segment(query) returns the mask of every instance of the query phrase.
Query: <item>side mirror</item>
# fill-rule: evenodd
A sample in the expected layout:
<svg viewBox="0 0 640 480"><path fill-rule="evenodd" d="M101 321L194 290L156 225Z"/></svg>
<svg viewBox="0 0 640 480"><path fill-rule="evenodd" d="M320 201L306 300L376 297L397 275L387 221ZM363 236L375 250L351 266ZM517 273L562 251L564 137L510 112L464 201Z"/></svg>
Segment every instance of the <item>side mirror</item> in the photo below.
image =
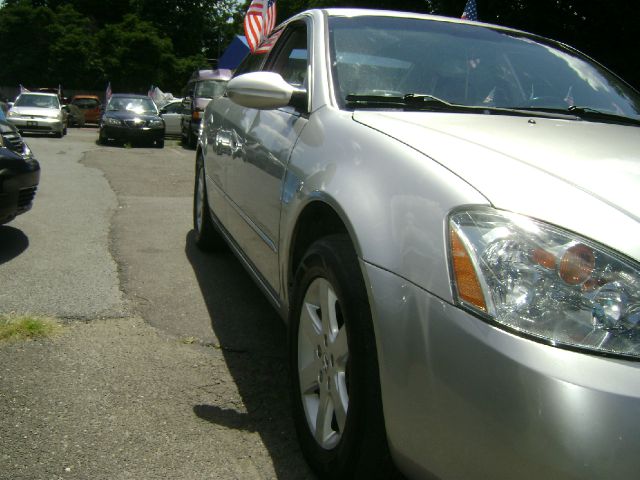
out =
<svg viewBox="0 0 640 480"><path fill-rule="evenodd" d="M227 95L233 102L245 107L266 110L292 106L307 111L307 90L294 87L285 81L279 74L272 72L253 72L237 76L227 83Z"/></svg>

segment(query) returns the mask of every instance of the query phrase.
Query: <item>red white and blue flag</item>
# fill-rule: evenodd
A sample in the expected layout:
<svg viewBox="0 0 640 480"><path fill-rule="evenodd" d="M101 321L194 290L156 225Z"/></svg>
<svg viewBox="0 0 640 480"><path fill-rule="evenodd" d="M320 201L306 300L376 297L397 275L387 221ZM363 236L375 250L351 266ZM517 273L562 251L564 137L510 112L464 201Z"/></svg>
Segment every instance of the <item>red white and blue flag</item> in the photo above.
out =
<svg viewBox="0 0 640 480"><path fill-rule="evenodd" d="M112 95L112 91L110 82L109 82L106 88L105 97L107 103L110 99Z"/></svg>
<svg viewBox="0 0 640 480"><path fill-rule="evenodd" d="M269 35L275 26L276 20L276 0L252 0L244 19L244 29L247 42L252 53L256 52L258 47Z"/></svg>
<svg viewBox="0 0 640 480"><path fill-rule="evenodd" d="M466 20L477 21L478 19L477 8L475 0L468 0L461 16L461 19Z"/></svg>

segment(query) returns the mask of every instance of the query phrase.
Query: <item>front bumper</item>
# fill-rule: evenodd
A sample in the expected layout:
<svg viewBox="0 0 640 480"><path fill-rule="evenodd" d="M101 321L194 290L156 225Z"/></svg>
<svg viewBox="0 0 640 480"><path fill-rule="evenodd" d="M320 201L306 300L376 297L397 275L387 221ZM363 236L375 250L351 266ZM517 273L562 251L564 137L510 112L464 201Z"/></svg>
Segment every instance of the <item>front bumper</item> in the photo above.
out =
<svg viewBox="0 0 640 480"><path fill-rule="evenodd" d="M563 350L522 338L491 326L395 275L368 264L363 265L371 285L370 296L376 331L385 419L391 449L398 465L410 478L573 479L627 479L637 477L640 465L640 362L619 360Z"/></svg>
<svg viewBox="0 0 640 480"><path fill-rule="evenodd" d="M100 127L101 132L101 136L120 142L153 142L162 140L164 137L164 127L136 127L118 126L104 125Z"/></svg>
<svg viewBox="0 0 640 480"><path fill-rule="evenodd" d="M4 167L0 164L0 224L6 223L12 220L17 216L31 209L36 192L40 177L40 168L39 164L34 158L26 162L18 164L14 167Z"/></svg>
<svg viewBox="0 0 640 480"><path fill-rule="evenodd" d="M45 117L15 116L8 116L7 121L11 122L19 131L42 132L55 133L62 132L64 128L63 121L57 118Z"/></svg>

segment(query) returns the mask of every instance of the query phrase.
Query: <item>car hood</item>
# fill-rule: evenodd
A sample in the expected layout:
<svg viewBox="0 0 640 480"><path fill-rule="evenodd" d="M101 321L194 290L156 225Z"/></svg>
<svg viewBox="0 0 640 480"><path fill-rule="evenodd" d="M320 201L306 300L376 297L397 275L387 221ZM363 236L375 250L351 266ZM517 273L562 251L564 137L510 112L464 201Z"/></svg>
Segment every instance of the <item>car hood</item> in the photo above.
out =
<svg viewBox="0 0 640 480"><path fill-rule="evenodd" d="M355 111L354 119L422 152L463 179L484 196L495 207L528 215L572 230L610 246L640 261L640 204L637 200L637 193L640 188L640 127L627 126L563 119L493 115L420 112L383 112Z"/></svg>
<svg viewBox="0 0 640 480"><path fill-rule="evenodd" d="M57 117L61 111L57 109L46 108L32 107L19 107L13 106L10 110L21 115L30 116L34 116Z"/></svg>

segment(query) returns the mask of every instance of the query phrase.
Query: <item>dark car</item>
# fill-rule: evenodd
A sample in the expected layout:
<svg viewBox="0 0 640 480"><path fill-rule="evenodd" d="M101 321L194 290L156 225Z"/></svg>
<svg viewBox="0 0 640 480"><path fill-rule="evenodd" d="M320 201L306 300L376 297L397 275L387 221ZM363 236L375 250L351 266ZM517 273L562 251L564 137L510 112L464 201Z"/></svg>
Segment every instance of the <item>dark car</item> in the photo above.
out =
<svg viewBox="0 0 640 480"><path fill-rule="evenodd" d="M183 143L190 148L195 148L198 136L200 125L200 121L204 110L211 99L223 95L226 87L227 82L231 77L231 71L226 69L219 69L217 70L197 70L191 77L188 82L184 92L183 105L184 108L181 123L181 135Z"/></svg>
<svg viewBox="0 0 640 480"><path fill-rule="evenodd" d="M32 206L39 182L40 174L40 166L28 147L22 140L15 127L5 121L0 121L0 225L10 222L18 215L27 212Z"/></svg>
<svg viewBox="0 0 640 480"><path fill-rule="evenodd" d="M145 95L127 94L114 94L108 102L99 124L99 143L105 145L110 139L123 143L144 143L153 144L160 149L164 147L165 124L159 113L156 105L151 98Z"/></svg>

